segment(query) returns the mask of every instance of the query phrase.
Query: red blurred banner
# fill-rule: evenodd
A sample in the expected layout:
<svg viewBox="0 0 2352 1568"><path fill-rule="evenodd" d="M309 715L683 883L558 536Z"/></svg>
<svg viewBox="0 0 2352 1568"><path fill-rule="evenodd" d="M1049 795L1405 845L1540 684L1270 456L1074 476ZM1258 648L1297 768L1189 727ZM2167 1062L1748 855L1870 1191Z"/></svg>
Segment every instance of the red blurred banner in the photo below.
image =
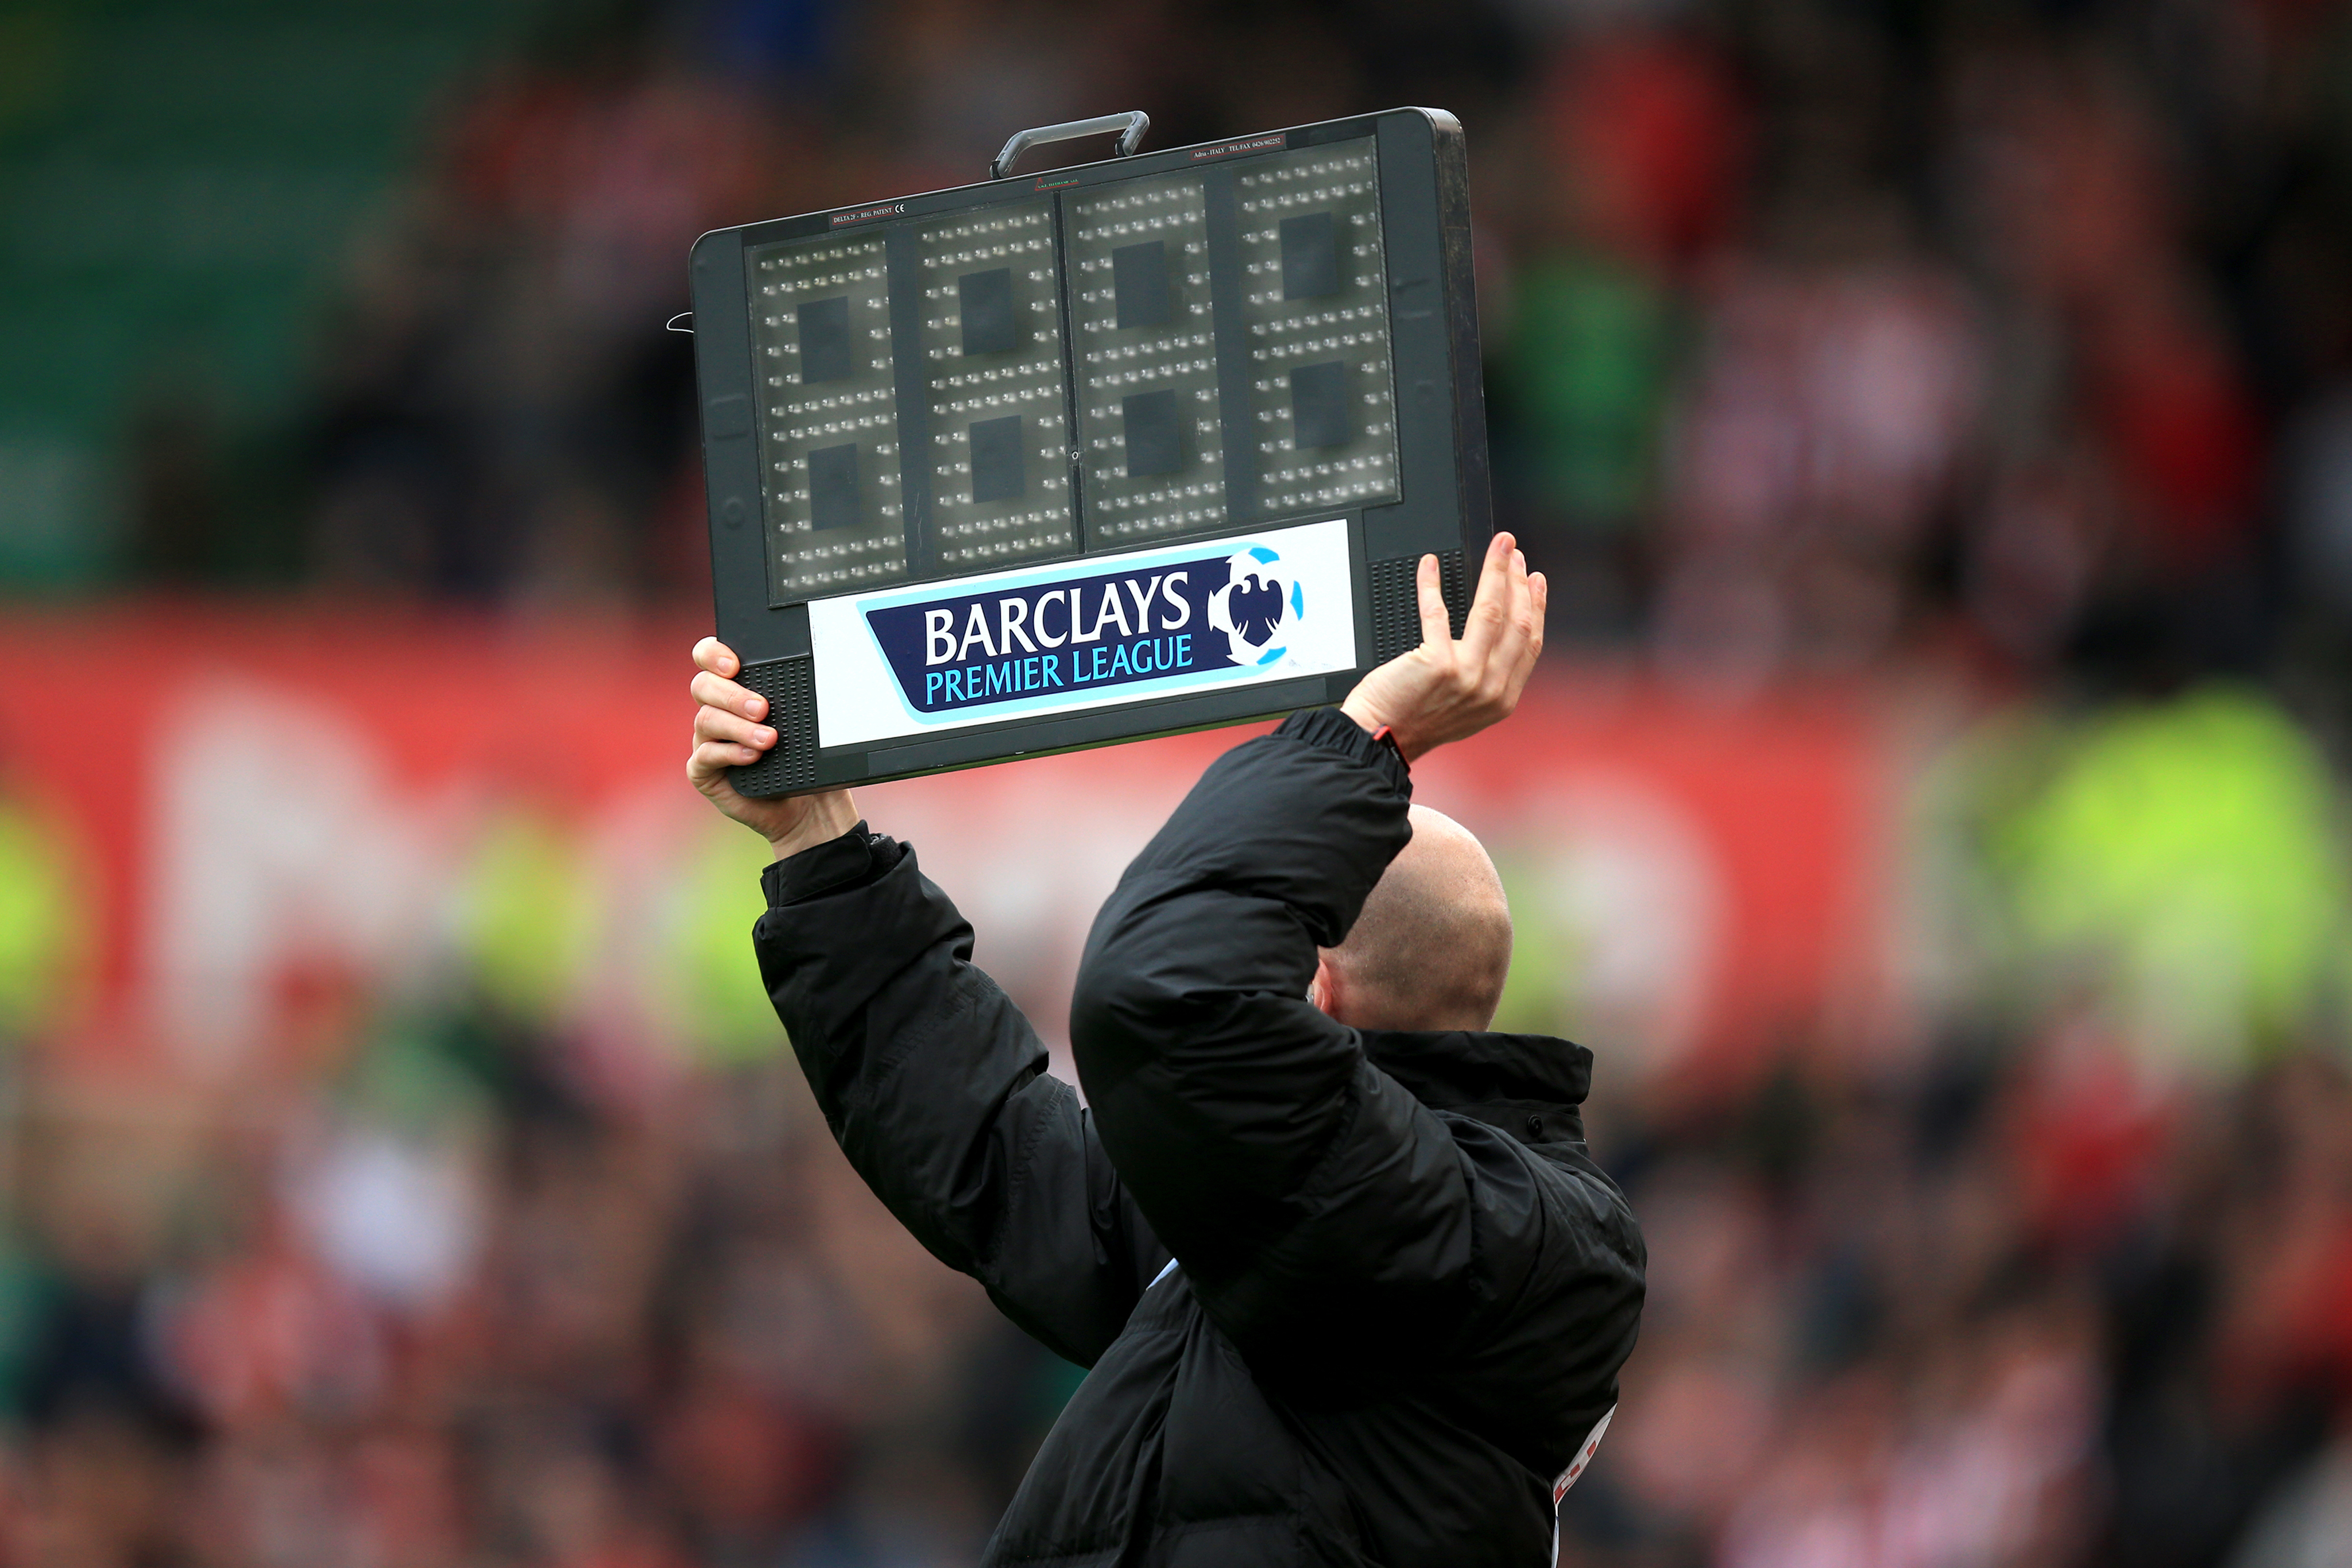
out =
<svg viewBox="0 0 2352 1568"><path fill-rule="evenodd" d="M40 1031L90 1051L185 1049L233 1058L269 1033L295 976L324 964L363 985L415 996L463 973L490 823L530 821L580 876L543 881L546 929L577 971L557 988L602 1018L634 1017L657 1032L677 997L656 983L616 1013L604 1001L667 963L685 868L724 853L725 922L756 909L757 842L727 839L683 780L691 628L129 605L0 619L0 803L31 823L56 881L57 972ZM1422 763L1416 798L1461 818L1489 842L1511 888L1520 942L1505 1021L1572 1030L1642 1071L1733 1076L1775 1045L1848 1030L1880 999L1885 752L1866 689L1786 689L1733 700L1673 691L1601 668L1548 668L1513 723ZM1098 899L1202 765L1238 737L1231 730L1013 764L862 790L859 803L877 828L908 837L981 930L981 956L1053 1033L1065 1014L1069 969ZM518 942L536 946L539 913L526 894Z"/></svg>

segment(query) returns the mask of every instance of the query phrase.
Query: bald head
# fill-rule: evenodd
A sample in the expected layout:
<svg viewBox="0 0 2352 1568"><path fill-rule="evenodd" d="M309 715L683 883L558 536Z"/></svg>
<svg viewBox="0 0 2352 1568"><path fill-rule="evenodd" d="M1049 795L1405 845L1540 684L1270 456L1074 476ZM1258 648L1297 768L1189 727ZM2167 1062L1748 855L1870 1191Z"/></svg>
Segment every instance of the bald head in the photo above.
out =
<svg viewBox="0 0 2352 1568"><path fill-rule="evenodd" d="M1494 865L1475 836L1441 812L1417 805L1409 809L1412 838L1387 868L1340 946L1323 950L1316 981L1316 999L1333 1018L1360 1029L1426 1030L1484 1030L1489 1025L1500 998L1510 955L1512 933L1507 901Z"/></svg>

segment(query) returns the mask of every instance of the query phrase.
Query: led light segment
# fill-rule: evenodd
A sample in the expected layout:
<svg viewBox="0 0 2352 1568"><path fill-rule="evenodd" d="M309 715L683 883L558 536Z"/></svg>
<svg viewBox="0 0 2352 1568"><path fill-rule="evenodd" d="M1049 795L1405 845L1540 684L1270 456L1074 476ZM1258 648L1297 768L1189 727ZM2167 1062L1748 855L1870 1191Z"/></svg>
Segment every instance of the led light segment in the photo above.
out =
<svg viewBox="0 0 2352 1568"><path fill-rule="evenodd" d="M1097 550L1217 526L1227 521L1202 181L1195 174L1126 182L1070 197L1070 249L1074 277L1072 317L1089 549Z"/></svg>
<svg viewBox="0 0 2352 1568"><path fill-rule="evenodd" d="M775 602L894 580L908 570L899 472L899 440L882 237L822 239L757 247L748 252L764 517L769 544L771 599Z"/></svg>
<svg viewBox="0 0 2352 1568"><path fill-rule="evenodd" d="M1269 514L1394 500L1400 493L1385 269L1374 143L1366 139L1274 155L1255 162L1237 181L1254 420L1263 505Z"/></svg>
<svg viewBox="0 0 2352 1568"><path fill-rule="evenodd" d="M919 232L924 371L931 417L932 517L939 568L952 572L1074 550L1076 538L1071 511L1058 271L1050 199L984 208L927 225Z"/></svg>

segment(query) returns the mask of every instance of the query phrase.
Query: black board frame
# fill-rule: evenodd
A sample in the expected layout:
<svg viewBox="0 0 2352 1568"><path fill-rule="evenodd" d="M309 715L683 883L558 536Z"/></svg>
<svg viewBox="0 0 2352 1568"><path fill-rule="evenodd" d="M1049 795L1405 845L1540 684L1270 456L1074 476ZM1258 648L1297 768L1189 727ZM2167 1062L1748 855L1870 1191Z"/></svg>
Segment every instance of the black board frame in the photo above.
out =
<svg viewBox="0 0 2352 1568"><path fill-rule="evenodd" d="M757 798L798 794L1262 719L1343 698L1363 673L1420 640L1412 568L1423 553L1437 553L1456 631L1468 606L1469 577L1493 530L1465 141L1459 121L1441 110L1404 108L712 231L695 242L689 262L717 633L743 660L743 682L767 697L780 742L761 763L734 770L738 789ZM1369 506L1257 511L1254 466L1231 461L1248 443L1228 440L1228 518L1196 537L1210 539L1342 516L1348 520L1359 667L1270 685L1150 697L1067 715L1011 718L884 744L818 745L808 603L772 603L763 524L747 252L779 241L853 233L910 235L912 223L1052 193L1058 201L1103 184L1192 171L1203 175L1211 208L1211 267L1215 277L1218 377L1229 430L1248 373L1238 313L1224 307L1239 286L1236 256L1220 253L1215 212L1253 162L1279 152L1367 137L1377 144L1398 445L1399 499ZM915 549L927 532L929 495L909 461L904 499L910 551L908 582L954 580ZM910 295L906 246L890 244L892 308Z"/></svg>

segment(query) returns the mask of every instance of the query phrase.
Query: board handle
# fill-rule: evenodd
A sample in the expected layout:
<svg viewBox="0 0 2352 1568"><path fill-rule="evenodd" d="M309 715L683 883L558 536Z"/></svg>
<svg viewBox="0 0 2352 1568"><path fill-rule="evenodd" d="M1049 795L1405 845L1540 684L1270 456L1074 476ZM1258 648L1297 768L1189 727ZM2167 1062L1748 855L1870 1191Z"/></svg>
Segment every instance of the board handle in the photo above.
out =
<svg viewBox="0 0 2352 1568"><path fill-rule="evenodd" d="M1017 158L1032 147L1117 131L1121 132L1114 151L1118 157L1134 156L1150 127L1150 117L1142 110L1135 110L1021 131L1011 137L989 166L990 179L1004 179Z"/></svg>

